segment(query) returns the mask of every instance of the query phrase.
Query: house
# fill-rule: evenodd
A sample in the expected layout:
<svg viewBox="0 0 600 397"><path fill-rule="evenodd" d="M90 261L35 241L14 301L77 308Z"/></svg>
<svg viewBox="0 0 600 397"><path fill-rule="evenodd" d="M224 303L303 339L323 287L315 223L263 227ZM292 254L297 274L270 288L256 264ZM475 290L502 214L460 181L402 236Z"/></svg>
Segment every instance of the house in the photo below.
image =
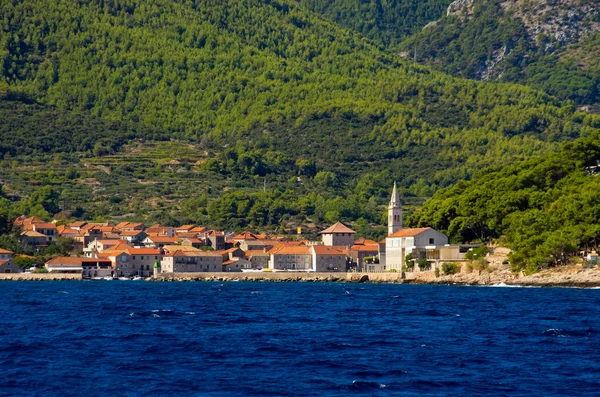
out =
<svg viewBox="0 0 600 397"><path fill-rule="evenodd" d="M65 225L61 225L56 228L57 232L60 237L67 238L71 238L75 239L79 234L79 230L71 228Z"/></svg>
<svg viewBox="0 0 600 397"><path fill-rule="evenodd" d="M55 224L45 222L41 223L37 223L27 224L23 226L25 231L31 230L42 234L47 236L47 242L50 243L57 240L56 239L58 236L57 228L56 228Z"/></svg>
<svg viewBox="0 0 600 397"><path fill-rule="evenodd" d="M161 250L154 248L133 248L122 243L109 250L97 254L98 258L106 258L111 261L114 275L118 277L124 277L137 276L148 277L152 275L155 262L160 263L162 256Z"/></svg>
<svg viewBox="0 0 600 397"><path fill-rule="evenodd" d="M4 260L0 260L0 273L21 273L22 269L11 260L13 259L2 259Z"/></svg>
<svg viewBox="0 0 600 397"><path fill-rule="evenodd" d="M170 238L176 237L177 233L175 229L171 227L167 227L159 225L155 225L151 227L146 229L145 232L147 236L167 236Z"/></svg>
<svg viewBox="0 0 600 397"><path fill-rule="evenodd" d="M11 251L4 249L0 248L0 260L5 260L12 259L14 255L15 254Z"/></svg>
<svg viewBox="0 0 600 397"><path fill-rule="evenodd" d="M195 226L196 225L183 225L176 228L175 227L177 235L184 233L190 233L193 228L194 230Z"/></svg>
<svg viewBox="0 0 600 397"><path fill-rule="evenodd" d="M37 232L38 231L28 230L30 231L25 231L20 234L20 239L21 243L29 246L35 249L39 249L48 246L48 237L44 234Z"/></svg>
<svg viewBox="0 0 600 397"><path fill-rule="evenodd" d="M385 250L385 264L387 269L391 270L402 271L405 264L406 266L406 256L412 253L416 263L421 259L426 259L427 252L448 244L448 238L443 234L431 228L427 227L425 228L416 228L402 229L391 235L386 237Z"/></svg>
<svg viewBox="0 0 600 397"><path fill-rule="evenodd" d="M176 250L165 254L160 261L160 273L167 273L192 272L218 272L222 271L222 257L220 254L209 251L193 250Z"/></svg>
<svg viewBox="0 0 600 397"><path fill-rule="evenodd" d="M313 257L309 247L303 245L299 246L279 245L270 250L269 268L273 270L295 270L308 271L312 270L312 263Z"/></svg>
<svg viewBox="0 0 600 397"><path fill-rule="evenodd" d="M121 222L114 227L122 231L142 231L146 228L145 227L143 223L139 223Z"/></svg>
<svg viewBox="0 0 600 397"><path fill-rule="evenodd" d="M171 245L178 241L178 237L170 237L167 235L158 235L154 236L149 236L144 239L142 243L145 247L160 248L166 245Z"/></svg>
<svg viewBox="0 0 600 397"><path fill-rule="evenodd" d="M225 247L225 236L223 232L215 231L216 230L211 230L209 231L205 231L204 234L206 242L215 250L223 250Z"/></svg>
<svg viewBox="0 0 600 397"><path fill-rule="evenodd" d="M190 246L191 246L195 248L199 248L203 246L205 246L205 242L202 240L196 237L187 237L183 238L179 237L178 241L181 245Z"/></svg>
<svg viewBox="0 0 600 397"><path fill-rule="evenodd" d="M245 252L240 249L236 247L225 250L217 251L216 253L220 254L222 257L223 262L224 262L231 259L238 258L245 258Z"/></svg>
<svg viewBox="0 0 600 397"><path fill-rule="evenodd" d="M352 265L356 268L357 271L381 271L385 270L384 265L378 266L374 266L377 264L369 263L368 268L365 262L365 258L377 258L377 262L379 262L379 245L377 242L371 241L362 244L357 240L353 246L348 250Z"/></svg>
<svg viewBox="0 0 600 397"><path fill-rule="evenodd" d="M68 225L69 228L76 230L80 230L88 224L87 222L83 221L77 221Z"/></svg>
<svg viewBox="0 0 600 397"><path fill-rule="evenodd" d="M265 269L269 267L270 253L264 250L249 250L245 251L246 258L251 262L251 268L256 269Z"/></svg>
<svg viewBox="0 0 600 397"><path fill-rule="evenodd" d="M340 222L335 223L335 224L319 233L322 237L323 244L327 246L352 246L354 242L355 231L349 228Z"/></svg>
<svg viewBox="0 0 600 397"><path fill-rule="evenodd" d="M19 216L15 220L13 224L16 230L17 229L24 229L25 225L30 225L36 223L44 223L46 222L42 219L37 217L27 217L23 215Z"/></svg>
<svg viewBox="0 0 600 397"><path fill-rule="evenodd" d="M222 262L222 272L240 272L244 269L251 269L252 267L251 262L244 258L235 258Z"/></svg>
<svg viewBox="0 0 600 397"><path fill-rule="evenodd" d="M117 239L96 239L89 243L83 250L85 256L91 258L96 257L96 254L111 249L124 241Z"/></svg>
<svg viewBox="0 0 600 397"><path fill-rule="evenodd" d="M103 258L91 258L69 257L57 257L45 263L45 267L49 272L60 273L81 273L84 278L102 277L111 276L112 272L112 263L110 260Z"/></svg>
<svg viewBox="0 0 600 397"><path fill-rule="evenodd" d="M314 245L308 248L312 256L312 270L318 272L332 272L330 271L345 272L347 269L347 257L345 253L335 248L324 245Z"/></svg>
<svg viewBox="0 0 600 397"><path fill-rule="evenodd" d="M121 231L120 237L121 239L126 241L131 244L140 243L146 238L146 234L144 231L140 230L127 230L122 232Z"/></svg>

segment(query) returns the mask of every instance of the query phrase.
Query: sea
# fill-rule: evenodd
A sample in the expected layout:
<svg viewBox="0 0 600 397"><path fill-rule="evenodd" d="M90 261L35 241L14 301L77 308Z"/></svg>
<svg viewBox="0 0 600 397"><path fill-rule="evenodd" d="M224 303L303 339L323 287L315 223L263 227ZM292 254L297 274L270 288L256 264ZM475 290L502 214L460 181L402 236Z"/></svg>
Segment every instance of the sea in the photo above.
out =
<svg viewBox="0 0 600 397"><path fill-rule="evenodd" d="M105 281L0 282L0 396L349 396L418 396L553 396L600 395L600 289L478 287L323 283L196 282L164 283Z"/></svg>

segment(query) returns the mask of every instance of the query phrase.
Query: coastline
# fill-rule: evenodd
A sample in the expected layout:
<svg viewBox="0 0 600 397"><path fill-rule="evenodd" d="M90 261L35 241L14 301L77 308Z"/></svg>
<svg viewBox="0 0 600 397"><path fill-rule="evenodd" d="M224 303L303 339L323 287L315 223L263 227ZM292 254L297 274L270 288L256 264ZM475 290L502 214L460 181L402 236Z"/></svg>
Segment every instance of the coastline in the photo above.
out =
<svg viewBox="0 0 600 397"><path fill-rule="evenodd" d="M600 268L585 269L576 265L547 269L535 274L527 276L520 275L516 276L507 269L496 269L492 272L470 273L463 272L456 274L436 277L433 271L401 274L392 272L374 273L346 273L286 272L251 272L189 273L163 273L145 280L149 282L190 282L194 281L217 282L328 282L360 283L403 284L423 284L469 286L541 287L600 288ZM40 273L14 273L12 274L0 274L0 281L64 281L69 280L80 281L84 280L80 274Z"/></svg>

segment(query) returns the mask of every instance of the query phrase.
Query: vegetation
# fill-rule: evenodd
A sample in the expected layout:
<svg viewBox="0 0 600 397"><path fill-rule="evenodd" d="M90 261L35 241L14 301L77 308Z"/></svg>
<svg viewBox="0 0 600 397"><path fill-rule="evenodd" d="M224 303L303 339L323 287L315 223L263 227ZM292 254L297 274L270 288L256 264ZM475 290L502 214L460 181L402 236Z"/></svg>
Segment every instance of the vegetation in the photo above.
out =
<svg viewBox="0 0 600 397"><path fill-rule="evenodd" d="M472 6L443 17L435 24L410 37L400 45L401 50L409 52L412 56L416 51L418 61L454 75L476 79L523 83L543 90L564 100L572 100L577 103L592 104L600 101L600 66L597 61L600 41L600 33L594 33L592 28L600 17L600 11L595 3L589 0L544 6L547 1L532 1L508 6L503 0L475 1ZM589 34L581 34L587 29L591 30Z"/></svg>
<svg viewBox="0 0 600 397"><path fill-rule="evenodd" d="M460 272L460 267L458 264L454 263L443 263L442 266L442 270L444 275L451 275L456 274Z"/></svg>
<svg viewBox="0 0 600 397"><path fill-rule="evenodd" d="M402 0L380 1L334 0L300 0L300 3L310 9L343 26L358 32L371 39L382 43L387 46L395 46L404 38L418 31L429 22L439 19L445 12L452 0Z"/></svg>
<svg viewBox="0 0 600 397"><path fill-rule="evenodd" d="M426 225L447 232L454 241L488 240L504 234L508 245L515 251L510 258L511 268L515 271L524 269L528 274L542 268L566 263L581 249L589 250L598 246L600 234L600 197L597 193L600 186L600 180L597 176L600 172L600 132L593 132L587 137L565 144L560 152L543 157L536 157L501 169L491 170L470 181L462 181L451 187L439 191L408 221L413 226ZM473 251L473 260L478 253Z"/></svg>

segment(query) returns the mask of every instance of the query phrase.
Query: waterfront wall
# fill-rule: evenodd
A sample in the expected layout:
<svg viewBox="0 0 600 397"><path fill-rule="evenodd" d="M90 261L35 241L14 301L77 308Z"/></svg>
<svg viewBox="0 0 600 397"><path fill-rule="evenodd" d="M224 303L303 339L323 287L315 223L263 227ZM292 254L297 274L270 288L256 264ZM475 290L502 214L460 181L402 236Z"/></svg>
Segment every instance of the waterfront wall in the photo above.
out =
<svg viewBox="0 0 600 397"><path fill-rule="evenodd" d="M49 273L10 273L6 274L4 273L0 273L0 281L8 281L12 280L17 281L28 281L51 280L82 280L82 274Z"/></svg>
<svg viewBox="0 0 600 397"><path fill-rule="evenodd" d="M283 282L301 281L308 282L321 282L325 281L334 282L378 282L391 283L395 282L402 283L402 277L400 273L344 273L322 272L244 272L236 273L230 272L214 273L160 273L153 281L260 281Z"/></svg>

